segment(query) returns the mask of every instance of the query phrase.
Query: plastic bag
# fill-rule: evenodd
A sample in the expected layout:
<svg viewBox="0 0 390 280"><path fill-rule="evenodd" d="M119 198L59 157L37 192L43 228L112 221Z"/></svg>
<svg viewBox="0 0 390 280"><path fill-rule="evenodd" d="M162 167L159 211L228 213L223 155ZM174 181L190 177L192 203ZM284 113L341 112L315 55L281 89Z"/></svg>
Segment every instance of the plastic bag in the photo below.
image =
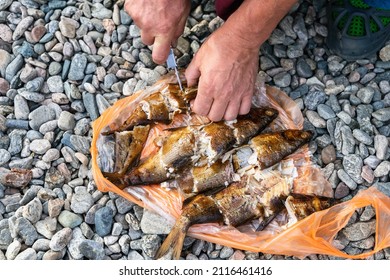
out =
<svg viewBox="0 0 390 280"><path fill-rule="evenodd" d="M348 258L364 258L390 245L390 198L373 188L360 193L351 200L334 206L329 209L315 213L303 220L286 229L278 227L256 232L251 227L244 225L237 228L211 223L192 226L188 232L188 236L239 249L257 252L295 256L301 258L311 254L326 254ZM93 177L100 191L111 191L143 207L154 211L173 223L180 214L182 199L177 191L164 188L158 185L146 186L131 186L122 190L109 181L103 176L98 163L98 158L108 156L104 151L103 147L108 150L112 149L101 132L108 127L115 128L126 119L139 101L146 96L157 90L164 90L168 82L172 82L172 77L168 76L149 88L118 101L104 112L93 124L93 138L91 148ZM294 193L312 194L333 197L333 190L320 171L310 160L310 154L307 148L303 148L284 160L272 170L267 170L264 176L271 176L273 180L265 180L270 183L286 183L291 184ZM332 242L338 231L344 227L353 213L356 209L369 205L375 206L377 222L375 247L373 251L358 255L350 256L333 247ZM267 86L261 86L255 95L253 101L254 105L269 105L279 110L279 116L268 129L303 129L303 117L299 108L286 94L275 88ZM166 125L157 125L152 129L141 157L153 152L153 139L162 132ZM109 159L104 159L106 164L110 164ZM293 167L295 172L290 172ZM173 122L173 126L178 124Z"/></svg>

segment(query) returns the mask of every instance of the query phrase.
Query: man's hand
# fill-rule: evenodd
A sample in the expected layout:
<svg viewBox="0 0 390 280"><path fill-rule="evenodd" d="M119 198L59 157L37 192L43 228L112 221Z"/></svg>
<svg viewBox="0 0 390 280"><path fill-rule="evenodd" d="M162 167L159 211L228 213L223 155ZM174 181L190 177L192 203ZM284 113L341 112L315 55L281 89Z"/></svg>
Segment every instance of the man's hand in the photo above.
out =
<svg viewBox="0 0 390 280"><path fill-rule="evenodd" d="M189 86L195 85L199 78L198 87L198 93L192 108L195 113L206 116L213 121L218 121L222 119L228 120L232 120L236 118L238 114L247 114L251 107L252 98L255 87L255 82L258 70L259 54L259 47L253 47L247 48L243 46L238 38L232 36L228 30L223 30L223 25L207 39L198 51L185 72L186 79Z"/></svg>
<svg viewBox="0 0 390 280"><path fill-rule="evenodd" d="M144 44L149 45L153 45L153 51L152 55L154 62L159 64L164 63L168 56L171 45L175 45L177 40L183 32L190 9L190 0L126 0L124 7L127 13L129 14L141 31L141 38Z"/></svg>

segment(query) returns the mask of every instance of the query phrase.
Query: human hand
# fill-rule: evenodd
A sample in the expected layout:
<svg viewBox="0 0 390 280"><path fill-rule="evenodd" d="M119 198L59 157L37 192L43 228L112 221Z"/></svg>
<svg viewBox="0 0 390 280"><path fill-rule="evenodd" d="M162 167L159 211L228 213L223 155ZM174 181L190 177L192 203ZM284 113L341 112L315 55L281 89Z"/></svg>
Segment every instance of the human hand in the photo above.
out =
<svg viewBox="0 0 390 280"><path fill-rule="evenodd" d="M228 31L223 30L223 26L213 33L202 45L187 68L185 74L188 86L195 85L198 80L198 92L192 107L192 110L197 114L206 116L213 121L220 121L221 119L232 120L236 118L238 114L247 114L251 107L252 97L254 92L259 60L259 48L251 46L246 47L238 38L232 37Z"/></svg>
<svg viewBox="0 0 390 280"><path fill-rule="evenodd" d="M152 57L155 62L160 64L165 62L169 54L171 45L175 45L177 40L184 31L185 24L190 11L190 1L188 0L134 0L126 0L124 5L125 11L129 14L141 31L141 38L144 44L149 45L153 45Z"/></svg>

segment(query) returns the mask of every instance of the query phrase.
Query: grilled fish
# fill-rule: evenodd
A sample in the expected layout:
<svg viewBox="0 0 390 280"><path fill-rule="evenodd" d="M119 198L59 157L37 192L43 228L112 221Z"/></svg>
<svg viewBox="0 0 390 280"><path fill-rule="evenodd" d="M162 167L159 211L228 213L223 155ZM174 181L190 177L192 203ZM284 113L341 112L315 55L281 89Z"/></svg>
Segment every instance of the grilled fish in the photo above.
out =
<svg viewBox="0 0 390 280"><path fill-rule="evenodd" d="M278 111L271 108L253 108L247 115L238 117L235 123L221 121L223 122L212 123L202 126L188 126L175 129L169 136L162 145L159 151L145 160L137 167L124 176L125 185L134 185L160 183L176 177L177 173L183 169L186 165L195 166L209 166L216 162L224 153L238 145L241 145L257 134L270 124L278 116Z"/></svg>
<svg viewBox="0 0 390 280"><path fill-rule="evenodd" d="M134 126L151 124L155 122L170 123L176 114L190 112L190 101L196 97L197 92L197 88L186 88L182 92L177 84L169 84L167 90L159 91L150 94L140 101L131 113L131 115L119 126L112 124L103 129L102 134L105 135L127 130L132 130Z"/></svg>
<svg viewBox="0 0 390 280"><path fill-rule="evenodd" d="M291 154L311 139L313 133L309 131L293 130L286 130L267 133L262 133L252 138L247 145L241 146L233 150L230 154L230 158L226 159L222 159L210 166L194 167L181 177L177 178L171 185L179 188L184 193L184 197L188 198L200 192L226 186L250 168L256 167L256 171L265 169L279 162L288 155Z"/></svg>
<svg viewBox="0 0 390 280"><path fill-rule="evenodd" d="M286 184L272 190L272 195L265 199L257 190L256 185L252 178L245 176L240 181L231 183L228 187L213 195L209 195L199 194L189 203L183 208L181 215L177 220L175 224L156 254L155 259L163 257L172 250L172 259L179 259L186 234L191 225L203 223L222 223L236 227L249 221L260 217L266 220L270 217L273 217L283 209L284 201L287 200L291 209L299 209L300 214L309 214L314 208L316 211L328 208L331 204L327 198L306 197L306 200L295 200ZM323 201L319 204L317 201Z"/></svg>

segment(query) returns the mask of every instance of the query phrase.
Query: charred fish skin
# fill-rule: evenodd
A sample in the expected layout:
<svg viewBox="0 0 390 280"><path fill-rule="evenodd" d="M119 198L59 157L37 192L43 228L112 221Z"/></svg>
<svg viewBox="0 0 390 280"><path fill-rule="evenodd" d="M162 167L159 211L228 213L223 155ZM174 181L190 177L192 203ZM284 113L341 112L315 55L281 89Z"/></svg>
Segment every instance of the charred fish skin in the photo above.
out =
<svg viewBox="0 0 390 280"><path fill-rule="evenodd" d="M247 162L242 156L247 154L251 151L256 155L256 164L262 169L269 167L280 161L287 156L291 154L310 141L314 132L301 130L285 130L276 132L264 133L252 138L247 146L240 147L238 152L233 155L233 159L235 168L239 169L251 164L250 159ZM249 146L251 150L248 150Z"/></svg>
<svg viewBox="0 0 390 280"><path fill-rule="evenodd" d="M215 203L214 199L209 196L202 195L198 195L188 204L183 208L181 215L178 219L170 232L157 252L155 258L158 259L162 257L168 253L172 248L173 250L172 259L179 259L182 249L185 237L188 230L191 225L201 223L218 222L222 222L222 216L218 208Z"/></svg>
<svg viewBox="0 0 390 280"><path fill-rule="evenodd" d="M261 107L257 108L252 108L248 114L239 116L240 121L232 124L235 130L236 146L240 146L247 143L253 136L259 134L263 130L275 119L276 119L279 113L276 109L269 107Z"/></svg>
<svg viewBox="0 0 390 280"><path fill-rule="evenodd" d="M286 208L290 216L298 221L303 219L316 212L329 208L334 205L338 203L338 201L332 198L315 196L311 196L298 194L292 194L287 197L285 204Z"/></svg>
<svg viewBox="0 0 390 280"><path fill-rule="evenodd" d="M195 166L206 166L214 164L224 153L233 148L236 144L248 139L265 128L268 125L277 117L278 111L274 109L265 107L263 108L253 108L248 116L239 116L234 126L226 124L224 121L215 123L211 123L204 126L189 126L172 129L172 133L168 137L163 143L158 153L149 157L139 166L135 168L125 176L130 185L138 185L160 183L173 178L178 171L183 169L186 165ZM153 173L147 170L148 167L153 168ZM212 170L217 170L217 168L212 168ZM169 177L165 175L169 173ZM152 177L155 173L156 177Z"/></svg>
<svg viewBox="0 0 390 280"><path fill-rule="evenodd" d="M159 91L152 93L139 102L129 117L122 124L117 127L113 126L112 127L108 126L103 129L102 134L107 135L117 132L128 130L132 130L135 126L151 124L157 122L166 123L170 123L176 114L190 112L190 101L196 97L197 92L197 88L186 88L182 92L177 84L169 84L166 90Z"/></svg>
<svg viewBox="0 0 390 280"><path fill-rule="evenodd" d="M194 154L195 135L194 134L190 127L183 127L174 130L168 137L158 152L147 158L138 166L134 168L127 174L124 177L125 182L131 185L143 185L161 183L174 177L177 171L187 164L188 164Z"/></svg>

